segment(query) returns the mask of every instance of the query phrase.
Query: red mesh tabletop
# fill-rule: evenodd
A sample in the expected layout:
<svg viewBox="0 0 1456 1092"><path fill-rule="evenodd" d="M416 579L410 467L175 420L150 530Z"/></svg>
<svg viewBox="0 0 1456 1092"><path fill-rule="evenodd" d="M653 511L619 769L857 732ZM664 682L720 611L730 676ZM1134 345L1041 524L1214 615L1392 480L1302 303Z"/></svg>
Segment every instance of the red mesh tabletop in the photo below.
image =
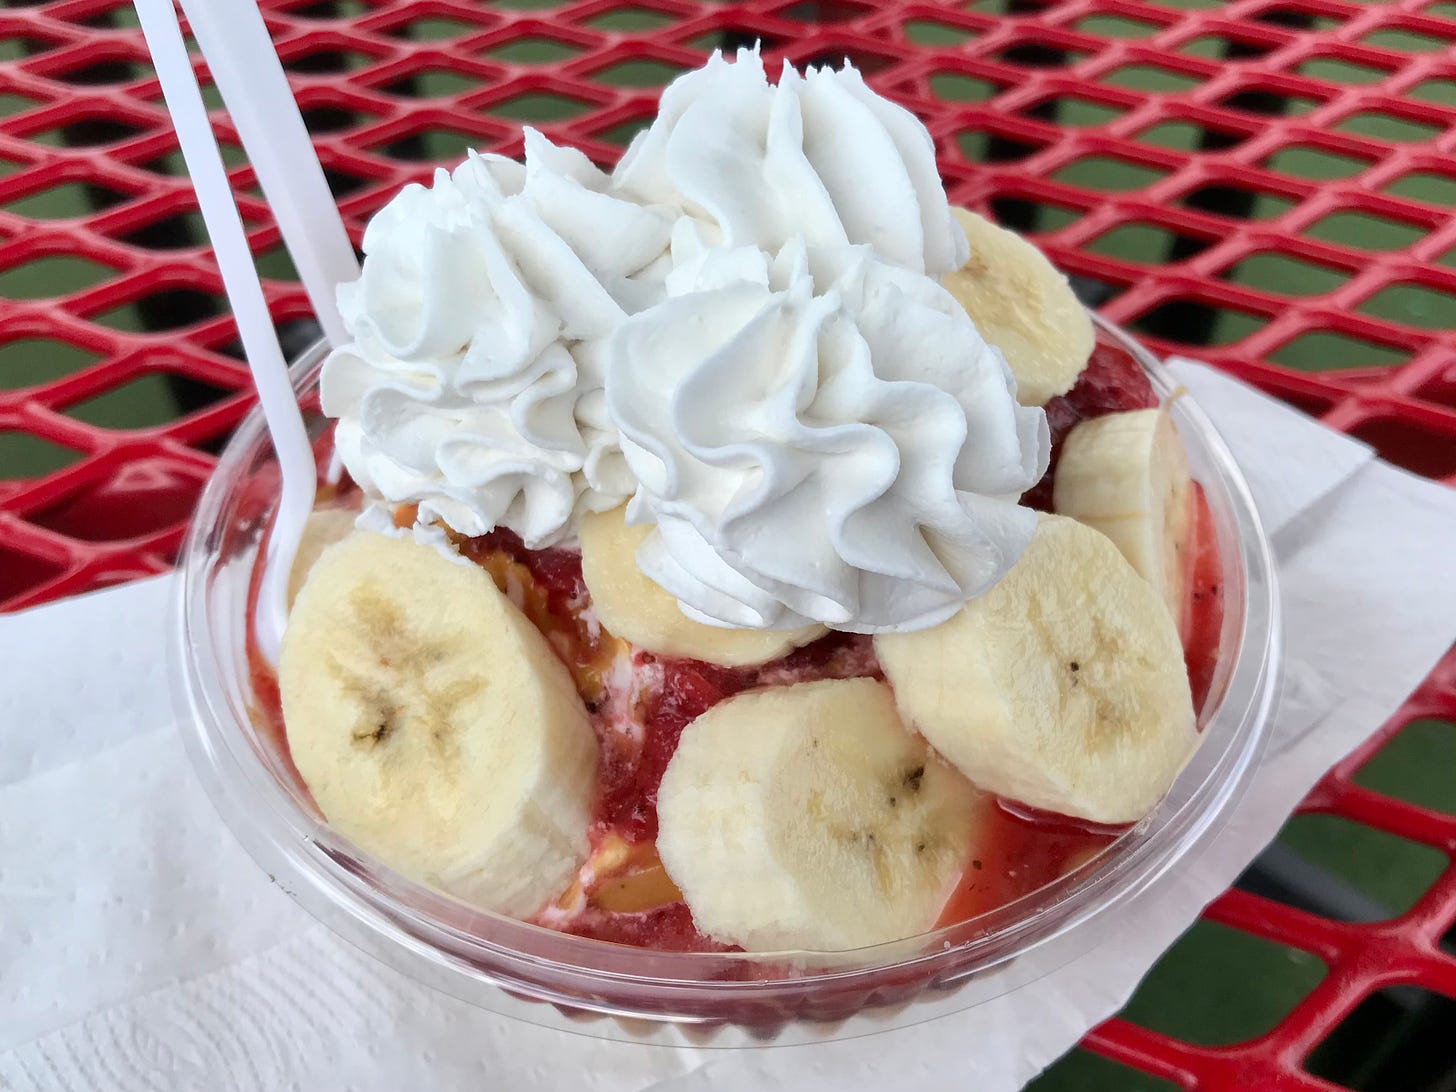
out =
<svg viewBox="0 0 1456 1092"><path fill-rule="evenodd" d="M971 0L703 3L692 0L512 0L485 6L450 0L264 0L267 16L353 236L394 190L472 147L516 155L524 122L609 164L654 111L659 86L718 46L762 40L769 55L799 62L853 58L876 87L918 112L934 134L951 196L1035 236L1088 300L1165 352L1188 351L1304 409L1421 475L1456 482L1456 1L1356 4L1333 0ZM17 609L167 569L214 455L251 402L250 383L143 43L126 0L0 3L0 609ZM1424 787L1380 774L1417 744L1456 758L1456 656L1449 656L1387 726L1325 778L1294 822L1338 822L1425 854L1427 875L1400 913L1350 902L1319 912L1276 893L1231 890L1195 926L1278 952L1305 977L1264 1028L1217 1043L1134 1005L1087 1038L1080 1069L1054 1068L1043 1088L1267 1090L1455 1088L1419 1073L1423 1021L1456 1026L1456 800L1440 780ZM308 310L225 115L216 117L276 319L296 342L308 337ZM1345 1058L1360 1029L1405 1020L1406 1058ZM1232 1009L1253 1005L1234 987L1223 1000ZM1176 974L1177 948L1152 977ZM1451 1045L1424 1054L1452 1064Z"/></svg>

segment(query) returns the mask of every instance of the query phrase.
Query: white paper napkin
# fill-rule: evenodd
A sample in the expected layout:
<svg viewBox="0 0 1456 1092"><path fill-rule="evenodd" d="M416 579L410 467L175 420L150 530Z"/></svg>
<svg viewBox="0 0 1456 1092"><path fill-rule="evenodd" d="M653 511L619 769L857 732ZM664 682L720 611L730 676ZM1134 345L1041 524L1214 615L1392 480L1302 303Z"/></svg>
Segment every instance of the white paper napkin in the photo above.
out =
<svg viewBox="0 0 1456 1092"><path fill-rule="evenodd" d="M1271 838L1306 789L1393 710L1456 636L1456 494L1373 461L1369 450L1202 366L1179 361L1174 372L1221 428L1244 468L1281 558L1291 684L1280 711L1276 744L1227 827L1197 860L1123 910L1113 940L1048 978L969 1012L869 1039L810 1047L724 1052L641 1047L555 1033L483 1012L411 982L334 938L293 905L237 847L192 778L174 728L163 668L168 577L0 620L0 659L9 669L0 705L0 984L0 1086L20 1091L62 1089L503 1089L674 1090L790 1086L803 1091L855 1088L1015 1090L1121 1005L1153 961Z"/></svg>

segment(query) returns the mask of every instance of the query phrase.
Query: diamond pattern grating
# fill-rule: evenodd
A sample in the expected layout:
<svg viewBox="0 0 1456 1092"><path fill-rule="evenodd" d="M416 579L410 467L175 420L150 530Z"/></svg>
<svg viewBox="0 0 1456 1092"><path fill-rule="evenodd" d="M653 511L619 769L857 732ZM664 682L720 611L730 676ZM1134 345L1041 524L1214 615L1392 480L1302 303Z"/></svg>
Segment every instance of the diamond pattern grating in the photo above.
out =
<svg viewBox="0 0 1456 1092"><path fill-rule="evenodd" d="M1337 0L992 0L695 2L691 0L515 0L487 7L451 0L264 0L268 19L356 243L366 218L399 187L473 147L515 155L526 122L608 164L653 113L659 86L716 47L762 40L770 53L799 63L854 58L875 86L919 113L935 137L950 195L1033 235L1109 318L1131 326L1161 352L1190 351L1374 445L1393 462L1456 485L1456 2L1354 3ZM115 0L59 0L38 4L0 3L0 609L16 609L167 569L217 448L250 405L249 380L131 7ZM1209 919L1317 955L1329 973L1270 1033L1232 1046L1202 1047L1117 1019L1090 1034L1087 1049L1188 1090L1337 1088L1311 1074L1307 1056L1366 998L1388 985L1416 985L1456 999L1456 963L1440 943L1456 922L1456 817L1382 796L1356 782L1357 772L1412 720L1456 720L1456 656L1451 656L1367 746L1336 768L1304 804L1435 848L1449 867L1403 916L1370 924L1340 923L1238 890L1210 907ZM309 312L225 114L215 116L277 321L298 326Z"/></svg>

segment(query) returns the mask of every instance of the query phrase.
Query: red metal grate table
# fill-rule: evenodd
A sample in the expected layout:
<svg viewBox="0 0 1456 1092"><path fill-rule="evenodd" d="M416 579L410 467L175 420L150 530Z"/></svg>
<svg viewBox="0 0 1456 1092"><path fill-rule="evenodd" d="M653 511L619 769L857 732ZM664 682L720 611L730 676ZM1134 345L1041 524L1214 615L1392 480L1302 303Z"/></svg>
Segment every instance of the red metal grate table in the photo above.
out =
<svg viewBox="0 0 1456 1092"><path fill-rule="evenodd" d="M1109 318L1132 325L1161 351L1190 351L1363 439L1409 470L1456 483L1456 265L1456 204L1456 1L1355 4L1337 0L953 0L705 3L692 0L511 0L483 7L458 0L264 0L270 23L356 242L366 218L398 188L470 146L516 154L524 121L609 163L654 110L658 86L717 46L762 40L769 53L796 61L854 59L877 86L923 116L936 139L951 196L1032 233ZM167 119L127 0L13 1L0 9L0 609L15 609L165 570L217 448L250 404L249 384ZM1240 889L1221 897L1206 918L1317 956L1328 972L1270 1031L1228 1046L1198 1045L1121 1018L1092 1032L1084 1048L1167 1083L1126 1071L1122 1088L1318 1090L1383 1084L1329 1084L1311 1055L1377 991L1406 985L1456 999L1456 961L1442 943L1456 924L1456 815L1373 791L1359 774L1408 724L1456 720L1456 655L1451 655L1367 745L1333 770L1302 806L1430 847L1443 857L1435 879L1404 913L1378 921L1346 922ZM306 323L309 314L247 166L237 157L233 177L279 323ZM160 384L176 408L159 419L115 417L128 395ZM220 113L216 128L236 153L236 135Z"/></svg>

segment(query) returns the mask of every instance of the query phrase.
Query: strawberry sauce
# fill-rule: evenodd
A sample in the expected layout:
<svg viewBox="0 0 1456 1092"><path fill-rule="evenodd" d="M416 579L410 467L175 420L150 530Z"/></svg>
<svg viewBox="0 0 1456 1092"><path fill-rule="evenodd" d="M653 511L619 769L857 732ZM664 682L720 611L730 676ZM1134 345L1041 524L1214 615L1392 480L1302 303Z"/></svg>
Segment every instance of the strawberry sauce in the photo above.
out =
<svg viewBox="0 0 1456 1092"><path fill-rule="evenodd" d="M562 549L530 550L510 531L499 530L477 538L456 538L460 552L487 570L504 593L534 622L569 669L591 717L601 752L590 858L572 886L538 916L539 923L583 936L657 950L702 951L725 950L695 930L690 913L655 854L657 791L685 726L716 703L749 688L834 678L883 677L868 636L834 632L772 663L756 667L725 668L703 662L663 657L639 650L602 629L591 610L578 553ZM1123 829L1090 826L1064 816L1039 813L987 795L978 818L975 857L944 909L939 924L949 925L1009 903L1070 872L1115 841ZM1201 708L1214 676L1224 608L1217 540L1211 514L1201 488L1195 489L1189 600L1180 626L1195 706ZM1047 403L1054 469L1064 437L1077 422L1111 412L1155 406L1158 401L1141 367L1127 352L1100 336L1088 366L1070 392ZM253 691L260 737L277 751L283 771L308 796L288 754L275 675L250 645ZM1052 470L1022 499L1035 508L1050 509Z"/></svg>

